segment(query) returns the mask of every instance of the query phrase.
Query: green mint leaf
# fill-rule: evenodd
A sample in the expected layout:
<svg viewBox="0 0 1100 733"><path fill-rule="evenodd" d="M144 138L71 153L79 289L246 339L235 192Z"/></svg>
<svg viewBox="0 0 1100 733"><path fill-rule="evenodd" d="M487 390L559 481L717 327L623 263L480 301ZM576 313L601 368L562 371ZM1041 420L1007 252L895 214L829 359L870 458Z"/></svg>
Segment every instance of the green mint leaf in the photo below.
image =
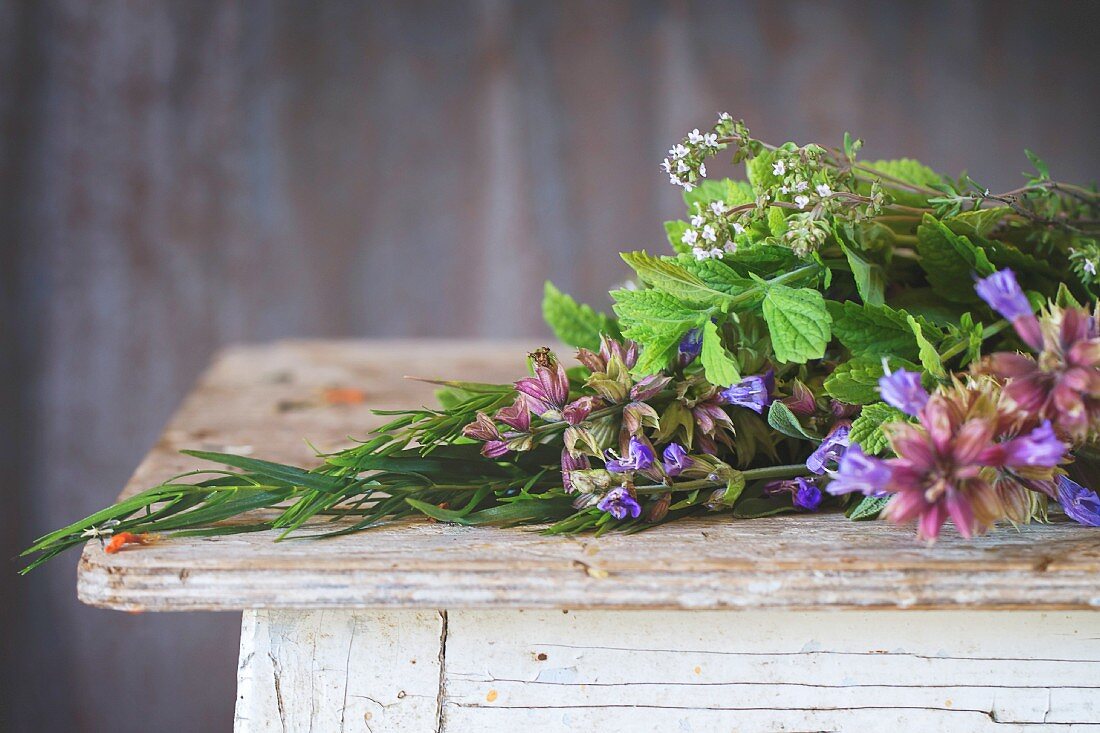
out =
<svg viewBox="0 0 1100 733"><path fill-rule="evenodd" d="M769 285L763 303L763 315L768 326L774 352L777 359L782 362L804 363L809 360L821 358L832 336L830 328L832 320L826 308L824 298L819 291L806 288L797 289L782 285Z"/></svg>
<svg viewBox="0 0 1100 733"><path fill-rule="evenodd" d="M767 418L768 424L777 431L789 437L819 442L822 438L808 431L802 426L797 417L785 404L777 400L770 404Z"/></svg>
<svg viewBox="0 0 1100 733"><path fill-rule="evenodd" d="M917 231L918 241L917 248L921 258L921 264L934 291L943 298L952 302L965 303L978 302L978 297L974 291L973 273L986 277L995 270L982 248L973 244L967 237L955 234L945 224L927 213Z"/></svg>
<svg viewBox="0 0 1100 733"><path fill-rule="evenodd" d="M856 356L866 356L879 357L892 354L908 360L916 360L919 356L919 345L909 321L911 316L903 310L896 310L885 305L856 304L850 301L842 303L830 301L827 306L833 319L832 333ZM922 319L919 323L935 338L942 338L942 331Z"/></svg>
<svg viewBox="0 0 1100 733"><path fill-rule="evenodd" d="M887 496L882 497L864 496L861 501L846 512L847 517L854 521L864 521L876 519L885 507L891 497Z"/></svg>
<svg viewBox="0 0 1100 733"><path fill-rule="evenodd" d="M741 377L737 363L724 346L717 325L712 321L708 320L703 327L703 338L700 356L700 361L703 366L705 378L713 385L727 387L740 381Z"/></svg>
<svg viewBox="0 0 1100 733"><path fill-rule="evenodd" d="M595 349L599 347L601 333L615 337L619 335L615 320L604 314L597 312L587 305L577 303L573 298L558 289L548 280L545 284L542 305L543 318L559 340L571 346Z"/></svg>
<svg viewBox="0 0 1100 733"><path fill-rule="evenodd" d="M667 368L671 360L675 355L685 330L681 332L673 330L647 332L642 339L634 339L639 343L640 349L638 360L631 372L638 376L646 376L657 373Z"/></svg>
<svg viewBox="0 0 1100 733"><path fill-rule="evenodd" d="M980 239L986 237L999 223L1006 216L1012 213L1009 207L1002 206L963 212L942 220L944 224L956 234Z"/></svg>
<svg viewBox="0 0 1100 733"><path fill-rule="evenodd" d="M913 159L903 158L904 159L884 160L858 164L861 172L874 178L876 172L886 175L912 185L930 188L942 181L942 177L930 168ZM918 193L895 187L890 180L883 180L883 185L890 189L890 193L897 202L905 205L918 206L926 206L927 196Z"/></svg>
<svg viewBox="0 0 1100 733"><path fill-rule="evenodd" d="M688 223L684 221L668 221L664 223L664 227L668 241L671 247L675 252L683 254L690 254L692 248L682 241L684 233L689 227Z"/></svg>
<svg viewBox="0 0 1100 733"><path fill-rule="evenodd" d="M659 290L669 294L683 301L704 306L720 306L730 298L726 293L709 287L705 282L672 260L654 257L642 251L621 253L622 259L635 270L641 280Z"/></svg>
<svg viewBox="0 0 1100 733"><path fill-rule="evenodd" d="M719 200L724 202L731 207L745 204L754 201L754 195L750 184L743 181L735 181L727 178L718 180L706 180L692 190L683 194L685 204L690 212L694 213L696 203L701 207L705 207L713 201Z"/></svg>
<svg viewBox="0 0 1100 733"><path fill-rule="evenodd" d="M907 319L908 324L912 330L919 348L919 358L924 370L939 380L946 380L947 374L936 346L929 341L924 334L922 324L914 317L910 315Z"/></svg>
<svg viewBox="0 0 1100 733"><path fill-rule="evenodd" d="M737 296L755 287L757 283L753 279L743 276L720 260L714 259L697 260L692 255L682 255L676 258L676 263L681 267L702 281L708 288L732 296Z"/></svg>
<svg viewBox="0 0 1100 733"><path fill-rule="evenodd" d="M725 264L744 276L754 275L765 277L770 277L790 270L797 266L799 260L790 248L785 246L760 242L755 244L747 245L739 245L736 252L732 255L727 255L723 260Z"/></svg>
<svg viewBox="0 0 1100 733"><path fill-rule="evenodd" d="M857 357L837 367L824 382L825 391L832 397L847 404L869 404L880 401L878 389L878 380L883 374L881 359L870 357ZM920 369L916 364L900 358L889 358L890 369L906 368L914 371Z"/></svg>
<svg viewBox="0 0 1100 733"><path fill-rule="evenodd" d="M851 442L859 444L863 451L869 455L879 455L888 449L889 443L882 428L884 424L907 419L906 415L896 408L881 402L876 402L863 407L859 416L853 421L849 437Z"/></svg>
<svg viewBox="0 0 1100 733"><path fill-rule="evenodd" d="M873 305L882 305L885 299L884 295L886 279L884 268L866 258L864 253L853 246L851 237L846 235L842 227L834 227L834 235L848 262L857 290L863 302Z"/></svg>
<svg viewBox="0 0 1100 733"><path fill-rule="evenodd" d="M674 354L680 340L690 329L701 326L709 317L709 311L696 309L671 295L655 290L619 290L611 292L615 302L613 307L620 319L620 325L623 335L639 343L641 351L634 373L641 375L653 374L666 367Z"/></svg>

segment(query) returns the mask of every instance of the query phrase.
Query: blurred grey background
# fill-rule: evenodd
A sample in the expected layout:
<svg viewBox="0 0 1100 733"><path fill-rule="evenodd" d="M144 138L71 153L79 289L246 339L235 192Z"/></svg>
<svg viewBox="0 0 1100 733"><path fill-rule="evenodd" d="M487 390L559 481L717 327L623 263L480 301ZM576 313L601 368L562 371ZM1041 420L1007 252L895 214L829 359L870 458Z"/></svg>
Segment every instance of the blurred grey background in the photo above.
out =
<svg viewBox="0 0 1100 733"><path fill-rule="evenodd" d="M770 141L837 142L846 129L865 137L869 157L913 156L945 172L969 171L993 188L1017 185L1027 146L1044 156L1057 176L1087 183L1100 171L1097 39L1100 3L1090 2L530 2L113 2L0 0L0 547L8 559L35 536L110 502L213 351L225 342L299 336L511 336L542 332L538 301L545 278L595 304L606 305L606 289L627 275L615 253L621 248L665 248L661 222L679 213L679 196L656 167L669 144L726 109ZM231 728L238 620L234 615L127 615L81 607L75 599L75 552L22 580L11 561L0 575L0 725L1 731L211 731Z"/></svg>

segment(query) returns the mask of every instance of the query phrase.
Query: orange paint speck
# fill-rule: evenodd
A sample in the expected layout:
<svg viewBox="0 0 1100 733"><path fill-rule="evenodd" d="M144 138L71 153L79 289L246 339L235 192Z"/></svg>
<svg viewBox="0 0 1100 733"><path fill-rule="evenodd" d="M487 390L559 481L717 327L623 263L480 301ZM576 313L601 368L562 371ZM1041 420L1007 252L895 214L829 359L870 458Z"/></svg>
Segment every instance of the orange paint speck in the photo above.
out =
<svg viewBox="0 0 1100 733"><path fill-rule="evenodd" d="M366 393L359 389L342 387L327 388L323 392L323 401L329 405L356 405L364 403L367 397Z"/></svg>
<svg viewBox="0 0 1100 733"><path fill-rule="evenodd" d="M486 696L486 700L490 703L495 701L498 697L498 692L495 690L490 690Z"/></svg>
<svg viewBox="0 0 1100 733"><path fill-rule="evenodd" d="M694 673L697 675L700 675L701 673L701 668L700 666L696 666L694 669Z"/></svg>
<svg viewBox="0 0 1100 733"><path fill-rule="evenodd" d="M948 698L945 702L945 706L949 708L953 706L953 700Z"/></svg>

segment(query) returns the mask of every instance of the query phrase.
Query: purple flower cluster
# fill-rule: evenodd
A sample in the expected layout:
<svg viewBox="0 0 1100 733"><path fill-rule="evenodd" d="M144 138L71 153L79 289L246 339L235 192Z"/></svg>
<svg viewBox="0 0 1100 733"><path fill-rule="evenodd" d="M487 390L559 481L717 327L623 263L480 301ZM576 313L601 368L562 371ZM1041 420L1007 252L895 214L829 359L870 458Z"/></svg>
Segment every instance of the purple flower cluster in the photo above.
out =
<svg viewBox="0 0 1100 733"><path fill-rule="evenodd" d="M720 392L721 398L727 404L748 408L760 414L771 404L774 387L774 373L770 370L762 375L752 376L744 378L740 382L725 389Z"/></svg>
<svg viewBox="0 0 1100 733"><path fill-rule="evenodd" d="M641 507L626 487L617 487L608 492L597 504L597 508L612 515L616 520L622 520L628 517L635 518L640 517Z"/></svg>

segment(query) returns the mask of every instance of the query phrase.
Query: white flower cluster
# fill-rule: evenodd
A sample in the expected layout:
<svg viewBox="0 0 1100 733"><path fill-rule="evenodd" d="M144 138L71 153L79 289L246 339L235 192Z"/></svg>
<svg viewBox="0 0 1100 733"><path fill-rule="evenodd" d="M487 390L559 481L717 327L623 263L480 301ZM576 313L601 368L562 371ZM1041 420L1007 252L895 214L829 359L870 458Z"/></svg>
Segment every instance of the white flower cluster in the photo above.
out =
<svg viewBox="0 0 1100 733"><path fill-rule="evenodd" d="M819 249L825 242L829 234L829 226L823 221L806 212L806 214L796 214L788 218L786 222L788 227L783 239L795 254L802 258Z"/></svg>
<svg viewBox="0 0 1100 733"><path fill-rule="evenodd" d="M815 148L809 147L790 150L777 149L771 169L772 173L780 182L773 192L774 200L789 200L801 210L807 209L815 198L827 199L833 192L828 183L824 182L818 183L811 188L811 181L816 177L821 178L820 167L817 162L817 152Z"/></svg>
<svg viewBox="0 0 1100 733"><path fill-rule="evenodd" d="M669 175L670 183L683 187L685 191L691 192L707 174L705 159L720 150L722 145L718 140L720 130L726 129L733 120L728 114L723 113L713 131L703 133L697 128L692 130L681 143L675 145L668 151L668 155L661 164L662 170Z"/></svg>
<svg viewBox="0 0 1100 733"><path fill-rule="evenodd" d="M1070 249L1069 259L1071 266L1084 284L1091 284L1100 280L1097 276L1098 270L1097 264L1100 260L1100 246L1093 240L1080 240L1081 246Z"/></svg>
<svg viewBox="0 0 1100 733"><path fill-rule="evenodd" d="M684 231L681 240L683 244L690 246L693 256L698 260L719 259L725 255L735 253L736 247L733 238L745 230L739 222L729 220L730 208L724 201L716 200L709 203L705 208L697 203L695 214L690 217L690 227Z"/></svg>

